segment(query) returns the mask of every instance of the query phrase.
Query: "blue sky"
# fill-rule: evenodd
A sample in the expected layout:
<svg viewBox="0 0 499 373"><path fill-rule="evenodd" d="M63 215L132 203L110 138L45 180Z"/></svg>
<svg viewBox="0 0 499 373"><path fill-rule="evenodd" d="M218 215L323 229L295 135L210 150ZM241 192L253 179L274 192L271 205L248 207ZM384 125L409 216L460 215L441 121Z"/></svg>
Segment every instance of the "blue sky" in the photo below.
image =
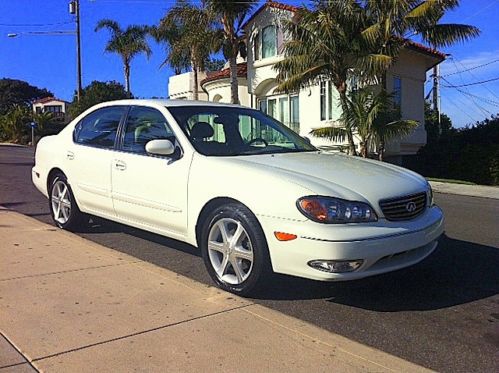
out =
<svg viewBox="0 0 499 373"><path fill-rule="evenodd" d="M0 0L0 76L25 80L34 85L47 88L62 99L71 100L76 83L75 50L74 36L37 36L24 34L16 38L8 38L6 34L36 31L69 30L74 28L73 18L68 12L68 0L18 0L14 1ZM123 68L118 55L104 53L104 48L108 35L107 31L94 32L95 25L102 18L112 18L124 26L131 24L156 24L173 4L175 0L81 0L83 68L83 80L84 86L94 80L116 80L123 83ZM452 56L441 65L441 73L448 82L442 81L442 85L460 85L482 81L499 77L499 0L461 0L461 7L445 16L444 22L473 24L481 29L482 35L473 41L443 49ZM464 87L458 89L442 87L442 110L452 118L455 126L463 126L499 112L499 80L489 83ZM166 97L168 76L172 73L168 68L158 68L166 56L163 47L151 41L152 55L149 60L142 55L133 60L131 81L133 93L139 97ZM301 0L288 0L283 2L295 5L302 4ZM465 72L458 72L482 64L488 65ZM426 93L432 86L427 83Z"/></svg>

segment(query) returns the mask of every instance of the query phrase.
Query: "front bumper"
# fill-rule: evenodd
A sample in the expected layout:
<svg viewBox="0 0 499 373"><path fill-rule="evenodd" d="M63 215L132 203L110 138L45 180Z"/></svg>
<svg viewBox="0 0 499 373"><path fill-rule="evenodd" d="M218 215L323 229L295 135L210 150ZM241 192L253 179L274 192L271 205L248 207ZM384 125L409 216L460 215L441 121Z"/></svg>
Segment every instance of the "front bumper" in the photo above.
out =
<svg viewBox="0 0 499 373"><path fill-rule="evenodd" d="M275 272L324 281L340 281L353 280L396 270L416 264L432 253L437 246L439 238L444 231L444 220L442 212L437 206L430 208L422 215L412 221L402 222L389 222L383 219L375 223L340 225L327 225L311 222L295 222L262 216L258 216L266 236L273 268ZM307 263L312 260L359 260L363 260L362 264L356 271L343 273L329 273L310 267ZM278 241L274 235L275 231L297 234L298 238L292 241Z"/></svg>

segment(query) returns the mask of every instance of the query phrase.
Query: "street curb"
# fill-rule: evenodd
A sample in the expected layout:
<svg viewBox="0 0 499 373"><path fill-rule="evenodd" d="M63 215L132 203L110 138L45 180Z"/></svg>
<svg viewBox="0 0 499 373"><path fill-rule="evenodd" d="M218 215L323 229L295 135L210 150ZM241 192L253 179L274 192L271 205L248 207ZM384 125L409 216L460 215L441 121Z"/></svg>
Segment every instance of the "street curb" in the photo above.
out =
<svg viewBox="0 0 499 373"><path fill-rule="evenodd" d="M499 187L492 186L476 185L472 185L458 184L439 182L433 181L429 181L430 184L434 192L447 194L460 195L474 197L486 198L493 199L499 199Z"/></svg>

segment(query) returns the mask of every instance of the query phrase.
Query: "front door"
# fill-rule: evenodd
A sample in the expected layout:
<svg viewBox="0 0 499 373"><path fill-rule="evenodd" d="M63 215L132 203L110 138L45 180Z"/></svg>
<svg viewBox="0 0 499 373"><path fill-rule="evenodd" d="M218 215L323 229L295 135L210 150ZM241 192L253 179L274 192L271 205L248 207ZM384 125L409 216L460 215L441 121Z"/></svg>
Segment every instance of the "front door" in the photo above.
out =
<svg viewBox="0 0 499 373"><path fill-rule="evenodd" d="M191 160L177 154L172 157L163 157L146 154L145 147L147 142L154 139L168 139L178 146L175 136L162 113L156 109L148 107L135 106L130 109L123 133L121 151L116 153L112 163L112 192L114 207L118 217L131 223L142 225L146 228L154 228L180 237L186 234L187 227L187 180Z"/></svg>
<svg viewBox="0 0 499 373"><path fill-rule="evenodd" d="M113 202L111 196L111 162L114 157L114 149L119 125L127 110L128 106L113 106L95 110L82 119L75 127L73 134L73 142L66 150L66 156L64 169L80 208L87 212L93 213L97 215L114 216Z"/></svg>

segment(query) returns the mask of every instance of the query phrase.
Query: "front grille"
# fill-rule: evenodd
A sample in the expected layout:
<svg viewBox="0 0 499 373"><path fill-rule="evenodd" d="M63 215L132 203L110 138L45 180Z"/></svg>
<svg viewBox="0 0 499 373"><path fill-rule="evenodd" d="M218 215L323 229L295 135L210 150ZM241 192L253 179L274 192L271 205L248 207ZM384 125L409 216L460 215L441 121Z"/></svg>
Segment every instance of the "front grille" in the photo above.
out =
<svg viewBox="0 0 499 373"><path fill-rule="evenodd" d="M381 209L386 219L392 221L410 220L410 219L414 218L423 212L426 206L427 196L425 192L391 199L380 200L379 204Z"/></svg>

